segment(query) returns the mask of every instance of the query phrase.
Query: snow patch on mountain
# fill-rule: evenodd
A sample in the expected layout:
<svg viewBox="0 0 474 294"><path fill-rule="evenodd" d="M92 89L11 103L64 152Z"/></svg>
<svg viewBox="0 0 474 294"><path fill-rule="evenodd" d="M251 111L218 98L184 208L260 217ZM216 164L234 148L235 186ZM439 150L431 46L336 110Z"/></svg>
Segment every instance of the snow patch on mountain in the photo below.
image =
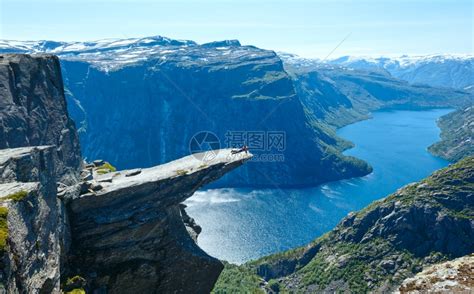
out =
<svg viewBox="0 0 474 294"><path fill-rule="evenodd" d="M329 66L343 67L350 70L358 70L385 73L413 84L424 84L437 87L447 87L461 89L474 85L474 55L464 54L440 54L411 56L405 55L397 57L344 56L327 60L303 58L293 54L285 53L279 53L280 57L284 60L287 65L298 67L331 67Z"/></svg>
<svg viewBox="0 0 474 294"><path fill-rule="evenodd" d="M0 53L29 53L33 54L42 53L56 54L63 60L88 62L100 70L107 71L117 70L123 67L147 61L153 59L158 63L170 61L181 62L197 62L205 64L218 63L223 57L238 59L244 57L252 59L261 57L263 50L258 50L260 54L255 54L253 46L242 46L238 40L227 40L208 43L200 45L193 41L187 40L176 40L160 36L153 36L144 38L112 39L106 39L88 42L67 42L45 41L28 41L0 40ZM269 50L263 55L274 54Z"/></svg>

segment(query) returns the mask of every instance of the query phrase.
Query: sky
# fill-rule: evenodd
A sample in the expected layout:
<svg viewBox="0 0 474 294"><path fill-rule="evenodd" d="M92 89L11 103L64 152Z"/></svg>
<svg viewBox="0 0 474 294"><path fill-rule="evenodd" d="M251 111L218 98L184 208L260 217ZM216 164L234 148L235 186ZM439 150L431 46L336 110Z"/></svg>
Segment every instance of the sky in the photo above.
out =
<svg viewBox="0 0 474 294"><path fill-rule="evenodd" d="M305 57L332 58L345 55L366 56L387 56L441 54L473 54L474 43L473 34L474 0L389 1L361 0L357 1L341 0L311 1L296 0L292 1L242 0L238 1L218 0L176 0L172 1L148 0L0 0L0 39L25 40L87 41L108 38L127 38L160 35L176 39L189 39L200 43L228 39L237 39L246 45L254 45L262 48L298 54Z"/></svg>

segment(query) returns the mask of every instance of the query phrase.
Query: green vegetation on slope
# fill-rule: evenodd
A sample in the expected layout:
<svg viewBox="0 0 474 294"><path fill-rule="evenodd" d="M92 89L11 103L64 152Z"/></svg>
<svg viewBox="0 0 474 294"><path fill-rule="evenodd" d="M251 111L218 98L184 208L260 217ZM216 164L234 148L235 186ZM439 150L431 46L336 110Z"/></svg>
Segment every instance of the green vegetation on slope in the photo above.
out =
<svg viewBox="0 0 474 294"><path fill-rule="evenodd" d="M28 194L28 192L24 190L20 190L20 191L10 194L4 197L0 198L0 200L11 200L15 202L18 202L24 199Z"/></svg>
<svg viewBox="0 0 474 294"><path fill-rule="evenodd" d="M4 207L0 207L0 255L1 255L5 252L7 243L8 235L8 229L7 220L8 212L8 208Z"/></svg>
<svg viewBox="0 0 474 294"><path fill-rule="evenodd" d="M86 291L84 289L80 288L78 289L74 289L70 291L66 292L66 294L86 294Z"/></svg>
<svg viewBox="0 0 474 294"><path fill-rule="evenodd" d="M176 170L175 173L180 176L184 176L188 174L188 171L187 170L179 169L180 170Z"/></svg>
<svg viewBox="0 0 474 294"><path fill-rule="evenodd" d="M474 107L473 106L447 114L439 119L438 124L441 130L441 141L434 144L429 147L430 152L445 159L453 162L457 161L466 156L474 155Z"/></svg>
<svg viewBox="0 0 474 294"><path fill-rule="evenodd" d="M408 185L384 199L375 202L357 213L351 213L333 230L306 246L262 258L232 269L233 273L239 269L240 276L230 273L227 266L216 284L215 291L221 291L229 285L237 287L240 280L256 281L252 286L257 288L260 283L258 276L277 285L274 292L283 292L312 293L322 291L349 291L353 293L365 293L369 291L391 291L405 279L420 271L426 265L472 253L474 249L474 232L470 223L474 220L474 204L471 199L474 194L474 157L469 157L434 173L429 177L417 183ZM253 287L247 283L245 289Z"/></svg>
<svg viewBox="0 0 474 294"><path fill-rule="evenodd" d="M86 292L83 288L87 285L87 281L82 277L78 275L66 279L68 280L66 280L61 286L61 287L64 293L71 294L85 294Z"/></svg>
<svg viewBox="0 0 474 294"><path fill-rule="evenodd" d="M243 266L239 266L227 263L225 263L224 271L221 274L216 284L212 293L218 294L245 293L265 293L260 286L262 282L262 278L258 276L249 269Z"/></svg>
<svg viewBox="0 0 474 294"><path fill-rule="evenodd" d="M108 162L106 162L100 166L96 168L97 173L100 174L105 174L111 172L115 172L116 170L116 168Z"/></svg>

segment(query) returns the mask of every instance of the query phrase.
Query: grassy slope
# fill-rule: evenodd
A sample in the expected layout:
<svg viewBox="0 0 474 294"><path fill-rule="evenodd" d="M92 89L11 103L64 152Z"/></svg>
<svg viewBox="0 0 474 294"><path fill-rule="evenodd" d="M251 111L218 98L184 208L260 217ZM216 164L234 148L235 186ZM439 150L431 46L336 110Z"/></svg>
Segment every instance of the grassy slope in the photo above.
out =
<svg viewBox="0 0 474 294"><path fill-rule="evenodd" d="M233 264L225 263L225 267L218 280L216 284L212 293L219 294L244 293L264 293L260 285L264 279L253 273L253 271L247 267L234 265Z"/></svg>

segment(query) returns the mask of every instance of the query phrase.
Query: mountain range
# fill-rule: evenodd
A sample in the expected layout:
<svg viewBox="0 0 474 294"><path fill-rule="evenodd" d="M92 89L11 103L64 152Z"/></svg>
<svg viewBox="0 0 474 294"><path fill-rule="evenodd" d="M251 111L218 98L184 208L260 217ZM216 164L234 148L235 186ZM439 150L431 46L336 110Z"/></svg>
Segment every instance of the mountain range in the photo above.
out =
<svg viewBox="0 0 474 294"><path fill-rule="evenodd" d="M397 57L344 56L330 59L304 58L294 54L282 52L278 54L289 63L338 65L346 68L384 73L413 84L423 84L438 87L448 87L458 89L469 89L474 87L474 56L465 54L404 55ZM195 42L188 40L176 40L160 36L120 39L109 39L87 42L28 41L0 40L0 52L39 53L44 53L76 55L85 53L94 54L100 53L100 60L96 64L102 64L103 69L110 69L139 61L151 54L164 54L171 53L164 47L171 46L194 47L200 46ZM225 47L231 45L240 45L239 40L227 40L203 44L204 47L215 46ZM87 62L94 58L92 56L82 55ZM104 55L110 55L110 58L104 58ZM109 59L109 62L104 62L104 59Z"/></svg>
<svg viewBox="0 0 474 294"><path fill-rule="evenodd" d="M260 134L258 146L250 146L255 154L254 160L242 168L223 177L215 186L291 187L311 186L330 181L364 175L371 172L371 167L362 161L342 154L352 144L334 135L336 128L370 116L371 111L384 108L462 107L473 102L473 96L467 91L414 85L385 73L352 69L284 55L252 46L243 46L236 39L202 44L186 40L174 40L159 36L145 38L113 39L85 42L25 41L0 41L0 52L43 53L56 54L60 59L69 113L77 125L83 154L88 159L102 158L121 168L130 168L151 166L189 154L192 137L205 130L215 134L223 147L239 147L244 144L251 145L248 138L235 140L235 133L249 136L256 133ZM275 132L283 134L285 141L277 148L269 148L265 136Z"/></svg>
<svg viewBox="0 0 474 294"><path fill-rule="evenodd" d="M404 55L399 57L373 57L351 56L344 56L332 59L323 60L319 59L305 59L292 54L283 53L279 55L298 63L309 64L315 63L320 64L340 66L350 69L361 70L371 72L378 72L382 74L388 74L396 78L407 81L411 84L418 84L427 85L435 87L445 87L468 90L474 86L474 55L469 55L441 54L413 56Z"/></svg>
<svg viewBox="0 0 474 294"><path fill-rule="evenodd" d="M313 60L309 62L304 59L299 59L293 56L283 55L282 59L284 62L286 71L292 75L294 82L295 88L301 98L302 103L320 120L336 127L340 127L361 119L365 119L370 116L370 112L380 109L392 108L417 109L435 107L450 107L461 108L473 103L474 97L470 91L447 88L441 88L424 85L413 85L406 81L394 77L389 74L376 71L357 70L338 66L323 64Z"/></svg>

